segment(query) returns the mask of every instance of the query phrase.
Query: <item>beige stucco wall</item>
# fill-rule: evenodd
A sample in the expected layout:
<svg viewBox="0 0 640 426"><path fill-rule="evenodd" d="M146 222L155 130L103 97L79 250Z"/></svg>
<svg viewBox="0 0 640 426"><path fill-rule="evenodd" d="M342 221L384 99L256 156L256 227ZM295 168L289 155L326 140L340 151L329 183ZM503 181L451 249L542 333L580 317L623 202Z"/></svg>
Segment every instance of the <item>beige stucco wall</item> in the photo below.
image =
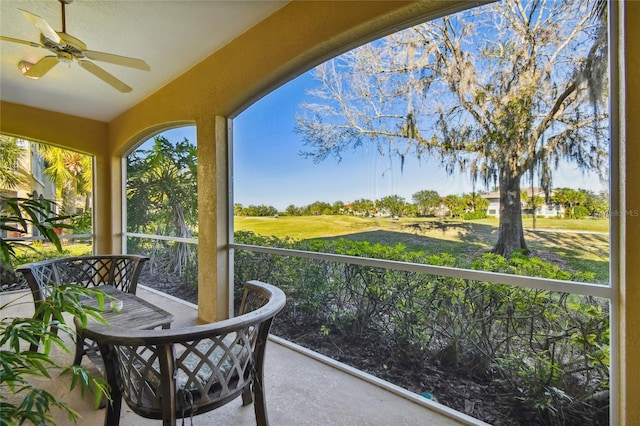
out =
<svg viewBox="0 0 640 426"><path fill-rule="evenodd" d="M187 124L196 124L199 164L199 276L200 294L199 315L204 322L224 318L228 311L228 256L226 251L228 222L226 120L264 94L323 60L364 41L432 14L435 10L454 9L460 1L388 2L323 2L292 2L291 3L122 115L107 123L84 119L3 102L0 103L0 132L60 145L94 155L96 163L95 202L95 250L100 253L119 252L122 246L121 156L138 143L164 128ZM640 250L640 217L622 217L624 228L620 244L622 259L619 269L621 279L619 319L621 384L620 388L621 424L640 424L640 355L640 284L640 263L633 258ZM640 168L635 165L640 155L640 129L632 123L640 123L640 83L636 77L622 82L622 128L626 141L622 163L623 208L627 211L640 210ZM640 68L640 2L624 2L623 72L632 77Z"/></svg>

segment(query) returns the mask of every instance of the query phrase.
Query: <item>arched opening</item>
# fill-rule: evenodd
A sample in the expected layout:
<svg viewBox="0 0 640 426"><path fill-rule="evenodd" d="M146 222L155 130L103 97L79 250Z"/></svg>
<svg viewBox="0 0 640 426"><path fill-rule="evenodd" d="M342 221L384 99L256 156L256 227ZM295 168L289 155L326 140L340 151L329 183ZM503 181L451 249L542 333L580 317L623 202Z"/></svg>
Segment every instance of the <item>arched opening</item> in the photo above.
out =
<svg viewBox="0 0 640 426"><path fill-rule="evenodd" d="M617 144L609 117L608 75L594 88L579 80L568 104L562 87L574 87L572 80L588 56L601 70L608 67L607 20L586 21L575 18L586 14L567 13L562 29L552 43L543 44L546 34L528 34L535 44L525 62L543 64L551 70L546 76L522 65L518 30L504 23L546 15L550 11L533 9L512 21L502 3L482 6L409 28L341 55L277 89L234 118L233 175L234 282L236 286L252 276L284 288L291 303L279 316L275 334L339 359L348 352L353 367L371 366L380 377L491 423L497 419L515 424L514 412L527 412L540 423L582 420L608 425L611 372L610 321L617 281L610 274L610 264L617 262L615 217L609 218L609 200L618 190L610 183L608 164ZM560 104L567 115L552 126L541 128L548 108ZM457 389L470 389L468 380L474 381L476 402L456 396ZM559 49L555 41L565 37L566 44L557 53L535 57L534 52ZM511 394L508 405L480 395ZM503 239L528 243L505 251ZM601 103L594 105L589 98L589 90L596 90ZM446 375L446 386L427 385ZM519 228L503 226L514 222L512 215L522 224ZM546 63L549 57L563 57L555 64ZM582 400L582 408L572 412L576 400ZM569 11L557 9L550 15L559 16ZM540 134L525 141L533 128Z"/></svg>
<svg viewBox="0 0 640 426"><path fill-rule="evenodd" d="M197 303L198 258L197 253L198 217L197 194L197 146L195 126L184 126L161 131L142 142L126 156L126 187L125 246L126 253L145 255L151 257L140 277L139 283L181 298L193 303Z"/></svg>

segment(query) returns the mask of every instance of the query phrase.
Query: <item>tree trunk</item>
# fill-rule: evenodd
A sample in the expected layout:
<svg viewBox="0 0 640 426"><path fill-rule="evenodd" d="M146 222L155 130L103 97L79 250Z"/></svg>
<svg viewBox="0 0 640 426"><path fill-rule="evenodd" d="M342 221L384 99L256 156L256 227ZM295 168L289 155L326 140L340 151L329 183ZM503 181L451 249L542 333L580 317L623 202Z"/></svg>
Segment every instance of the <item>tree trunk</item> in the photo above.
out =
<svg viewBox="0 0 640 426"><path fill-rule="evenodd" d="M536 229L537 219L537 207L538 207L537 203L537 199L534 192L534 188L532 185L531 190L531 197L532 213L533 227L534 231Z"/></svg>
<svg viewBox="0 0 640 426"><path fill-rule="evenodd" d="M176 245L174 255L170 263L171 271L181 276L183 272L183 268L189 263L191 256L191 248L187 243L179 242ZM177 236L183 238L191 238L191 234L186 223L182 206L178 204L172 204L172 214Z"/></svg>
<svg viewBox="0 0 640 426"><path fill-rule="evenodd" d="M500 220L498 234L498 240L493 250L493 252L507 258L515 251L522 249L528 252L524 237L522 218L521 191L520 186L520 176L513 176L506 172L501 170L499 183L500 185Z"/></svg>
<svg viewBox="0 0 640 426"><path fill-rule="evenodd" d="M72 215L76 214L77 185L74 179L74 181L68 183L63 187L62 192L62 213L65 215Z"/></svg>

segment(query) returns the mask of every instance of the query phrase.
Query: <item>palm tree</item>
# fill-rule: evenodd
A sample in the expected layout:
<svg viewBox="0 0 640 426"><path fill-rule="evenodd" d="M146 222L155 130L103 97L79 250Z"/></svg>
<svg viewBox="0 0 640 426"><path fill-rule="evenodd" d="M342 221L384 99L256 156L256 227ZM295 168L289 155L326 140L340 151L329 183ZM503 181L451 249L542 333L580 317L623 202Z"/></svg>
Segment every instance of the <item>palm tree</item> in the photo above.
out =
<svg viewBox="0 0 640 426"><path fill-rule="evenodd" d="M526 201L526 207L532 210L533 229L536 229L537 217L537 210L541 207L545 205L546 201L544 197L535 194L533 186L530 191L522 190L521 195L521 199Z"/></svg>
<svg viewBox="0 0 640 426"><path fill-rule="evenodd" d="M128 158L127 206L128 210L128 225L133 230L175 236L181 238L192 238L192 230L197 229L197 147L186 139L180 142L172 143L165 136L155 136L153 146L148 150L138 150ZM172 250L171 255L165 264L166 270L181 275L184 267L190 263L193 254L188 243L178 242Z"/></svg>
<svg viewBox="0 0 640 426"><path fill-rule="evenodd" d="M0 190L15 190L21 188L26 182L24 170L20 166L19 160L24 152L24 149L18 145L15 137L0 135Z"/></svg>
<svg viewBox="0 0 640 426"><path fill-rule="evenodd" d="M88 202L92 187L92 162L91 157L76 152L63 149L48 145L40 145L40 150L47 164L47 166L44 171L56 184L56 197L61 200L62 212L65 215L72 215L76 213L76 202L79 195L85 197L85 208L88 208Z"/></svg>

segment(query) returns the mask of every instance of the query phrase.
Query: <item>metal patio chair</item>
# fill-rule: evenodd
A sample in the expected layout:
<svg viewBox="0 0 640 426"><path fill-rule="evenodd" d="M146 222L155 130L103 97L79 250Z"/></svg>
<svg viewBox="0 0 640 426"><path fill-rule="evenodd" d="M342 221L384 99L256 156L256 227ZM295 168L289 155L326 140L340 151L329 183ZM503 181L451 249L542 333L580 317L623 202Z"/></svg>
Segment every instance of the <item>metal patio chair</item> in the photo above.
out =
<svg viewBox="0 0 640 426"><path fill-rule="evenodd" d="M119 290L134 294L136 293L138 278L148 257L135 255L91 255L50 259L19 266L16 271L22 273L26 280L33 295L36 311L39 305L48 295L51 287L63 284L78 284L88 288L104 285L113 286ZM86 341L78 330L76 338L76 348L74 364L79 365L84 354L95 346L90 342ZM32 342L30 350L37 351L39 344Z"/></svg>
<svg viewBox="0 0 640 426"><path fill-rule="evenodd" d="M189 417L215 409L242 395L243 406L253 402L257 425L268 425L268 421L263 382L265 349L272 321L276 314L284 307L286 300L284 293L277 287L257 281L250 281L244 285L244 293L239 311L239 316L216 323L164 330L152 330L132 331L128 329L104 326L85 331L87 336L97 342L104 361L106 376L111 389L112 402L107 405L105 424L111 426L119 425L122 400L136 413L142 417L163 420L163 425L176 425L176 419Z"/></svg>

